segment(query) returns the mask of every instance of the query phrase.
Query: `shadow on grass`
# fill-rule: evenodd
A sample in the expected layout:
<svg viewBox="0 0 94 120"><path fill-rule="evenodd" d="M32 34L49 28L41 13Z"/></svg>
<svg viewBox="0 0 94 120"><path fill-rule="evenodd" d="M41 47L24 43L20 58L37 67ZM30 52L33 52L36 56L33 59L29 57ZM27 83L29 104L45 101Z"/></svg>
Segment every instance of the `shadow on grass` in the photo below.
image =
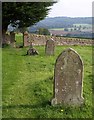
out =
<svg viewBox="0 0 94 120"><path fill-rule="evenodd" d="M49 105L50 105L52 104L48 101L44 101L43 103L32 105L20 105L22 104L18 105L14 105L4 106L2 106L3 111L5 109L10 109L23 108L34 108L32 109L37 108L44 108Z"/></svg>
<svg viewBox="0 0 94 120"><path fill-rule="evenodd" d="M15 105L9 105L5 106L7 105L2 106L2 109L10 109L14 108L12 109L21 108L34 108L32 109L37 108L44 108L48 106L51 106L51 100L49 100L49 99L51 95L50 91L48 90L51 89L51 86L50 86L52 82L53 78L51 75L48 79L46 79L43 81L36 82L32 85L29 84L28 87L27 91L29 91L30 92L29 96L30 94L30 98L32 98L32 95L33 94L35 99L37 99L37 103L34 104L30 103L32 104L23 105L25 104ZM31 95L31 91L32 93Z"/></svg>
<svg viewBox="0 0 94 120"><path fill-rule="evenodd" d="M11 105L13 104L9 105L5 106L7 105L2 106L2 109L10 109L15 108L13 109L18 108L34 108L32 109L37 108L44 108L48 106L50 107L51 105L51 100L50 99L52 98L50 98L52 95L51 85L53 81L53 77L52 76L48 76L50 77L46 79L41 81L35 82L34 84L30 84L29 82L28 87L28 89L27 89L30 99L32 98L32 95L34 95L34 99L36 100L36 103L32 104L32 102L30 105L30 103L26 105L27 104L23 105L25 104Z"/></svg>
<svg viewBox="0 0 94 120"><path fill-rule="evenodd" d="M84 103L84 105L80 107L75 108L77 107L73 107L73 108L69 106L70 107L66 106L62 105L63 106L57 106L55 107L51 106L51 102L50 99L52 96L53 92L52 92L53 76L49 76L49 77L46 78L48 79L38 81L33 84L30 83L27 85L28 87L27 91L30 93L28 93L31 100L33 94L34 96L34 100L36 100L36 103L34 104L30 103L32 104L27 103L27 104L11 105L6 106L2 106L2 110L10 109L14 110L12 109L34 109L35 112L36 110L36 114L37 118L41 117L45 117L46 116L54 113L54 114L58 112L58 114L62 115L60 113L60 111L63 107L64 111L64 114L67 114L64 116L67 116L73 114L74 111L72 110L78 111L78 112L82 111L82 113L88 112L88 105L87 107ZM89 75L88 78L92 79L93 76L91 75ZM51 112L48 112L48 110L53 112L49 113ZM39 110L41 111L38 111Z"/></svg>

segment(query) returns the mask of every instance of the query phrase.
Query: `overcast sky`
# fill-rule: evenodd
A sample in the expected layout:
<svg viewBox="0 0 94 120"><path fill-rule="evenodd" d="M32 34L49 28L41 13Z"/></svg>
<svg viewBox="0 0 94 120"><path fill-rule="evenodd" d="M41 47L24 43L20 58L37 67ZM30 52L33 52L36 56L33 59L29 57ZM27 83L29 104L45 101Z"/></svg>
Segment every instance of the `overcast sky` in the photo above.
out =
<svg viewBox="0 0 94 120"><path fill-rule="evenodd" d="M75 17L92 17L92 3L94 0L57 0L58 2L59 3L55 3L51 8L52 8L49 13L48 17L56 17L60 16Z"/></svg>

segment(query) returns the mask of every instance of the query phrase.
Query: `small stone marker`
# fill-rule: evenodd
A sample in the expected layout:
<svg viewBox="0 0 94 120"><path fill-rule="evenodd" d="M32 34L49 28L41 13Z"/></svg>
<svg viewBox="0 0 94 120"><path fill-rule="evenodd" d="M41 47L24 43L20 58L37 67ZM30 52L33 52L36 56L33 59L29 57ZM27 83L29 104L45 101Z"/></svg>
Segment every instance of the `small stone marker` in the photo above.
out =
<svg viewBox="0 0 94 120"><path fill-rule="evenodd" d="M27 50L27 54L25 55L38 55L39 54L37 50L34 48L29 48L29 50Z"/></svg>
<svg viewBox="0 0 94 120"><path fill-rule="evenodd" d="M54 73L55 71L54 80L54 97L51 102L51 103L54 107L55 104L60 104L64 103L62 104L75 105L79 105L83 104L82 90L83 84L82 85L83 81L82 82L83 74L83 63L80 57L77 52L72 49L73 48L68 48L59 55L56 61L55 68Z"/></svg>
<svg viewBox="0 0 94 120"><path fill-rule="evenodd" d="M54 55L55 43L53 39L48 40L46 42L46 46L45 51L46 55Z"/></svg>

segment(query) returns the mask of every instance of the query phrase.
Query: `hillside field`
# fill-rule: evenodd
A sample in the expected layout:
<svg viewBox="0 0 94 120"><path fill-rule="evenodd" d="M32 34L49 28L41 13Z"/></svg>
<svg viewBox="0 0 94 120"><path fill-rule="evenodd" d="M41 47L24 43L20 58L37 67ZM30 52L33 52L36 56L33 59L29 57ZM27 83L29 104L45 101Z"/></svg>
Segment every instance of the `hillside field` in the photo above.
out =
<svg viewBox="0 0 94 120"><path fill-rule="evenodd" d="M73 26L71 27L66 28L68 29L68 31L74 30L76 26L76 29L80 27L80 31L84 31L83 32L88 30L89 31L93 30L92 29L92 25L90 24L73 24ZM61 31L60 30L64 31L65 28L52 28L48 30L54 30L59 31L57 30Z"/></svg>
<svg viewBox="0 0 94 120"><path fill-rule="evenodd" d="M55 51L55 55L53 56L46 56L45 53L45 47L43 46L35 46L35 48L39 51L39 55L35 56L26 56L26 52L28 48L2 48L2 117L5 118L76 118L74 119L81 118L92 118L92 76L93 78L92 71L92 47L90 46L56 46ZM78 52L82 58L84 65L84 70L83 87L83 91L84 103L82 106L78 107L64 106L66 105L57 106L53 107L50 102L53 96L53 90L54 70L54 66L57 56L65 49L69 47L70 47L72 48Z"/></svg>

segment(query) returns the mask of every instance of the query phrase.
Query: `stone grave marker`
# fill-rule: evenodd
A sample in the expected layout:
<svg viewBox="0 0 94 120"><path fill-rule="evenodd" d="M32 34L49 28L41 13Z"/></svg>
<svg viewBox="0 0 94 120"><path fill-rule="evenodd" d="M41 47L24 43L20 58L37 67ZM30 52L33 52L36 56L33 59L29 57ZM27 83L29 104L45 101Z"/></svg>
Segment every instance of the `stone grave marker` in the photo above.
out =
<svg viewBox="0 0 94 120"><path fill-rule="evenodd" d="M24 32L24 45L25 47L30 45L29 39L30 41L30 37L28 33L29 32Z"/></svg>
<svg viewBox="0 0 94 120"><path fill-rule="evenodd" d="M15 47L16 46L15 43L16 42L15 39L15 33L14 32L10 32L10 43L11 47Z"/></svg>
<svg viewBox="0 0 94 120"><path fill-rule="evenodd" d="M46 46L45 51L46 55L54 55L55 43L56 42L52 39L46 41Z"/></svg>
<svg viewBox="0 0 94 120"><path fill-rule="evenodd" d="M83 104L83 99L84 101L82 94L83 82L82 78L83 80L83 63L80 56L79 57L78 53L71 48L68 48L59 55L56 61L54 73L54 97L51 102L51 103L54 107L55 104L60 104L64 103L62 104L75 105L79 105Z"/></svg>

